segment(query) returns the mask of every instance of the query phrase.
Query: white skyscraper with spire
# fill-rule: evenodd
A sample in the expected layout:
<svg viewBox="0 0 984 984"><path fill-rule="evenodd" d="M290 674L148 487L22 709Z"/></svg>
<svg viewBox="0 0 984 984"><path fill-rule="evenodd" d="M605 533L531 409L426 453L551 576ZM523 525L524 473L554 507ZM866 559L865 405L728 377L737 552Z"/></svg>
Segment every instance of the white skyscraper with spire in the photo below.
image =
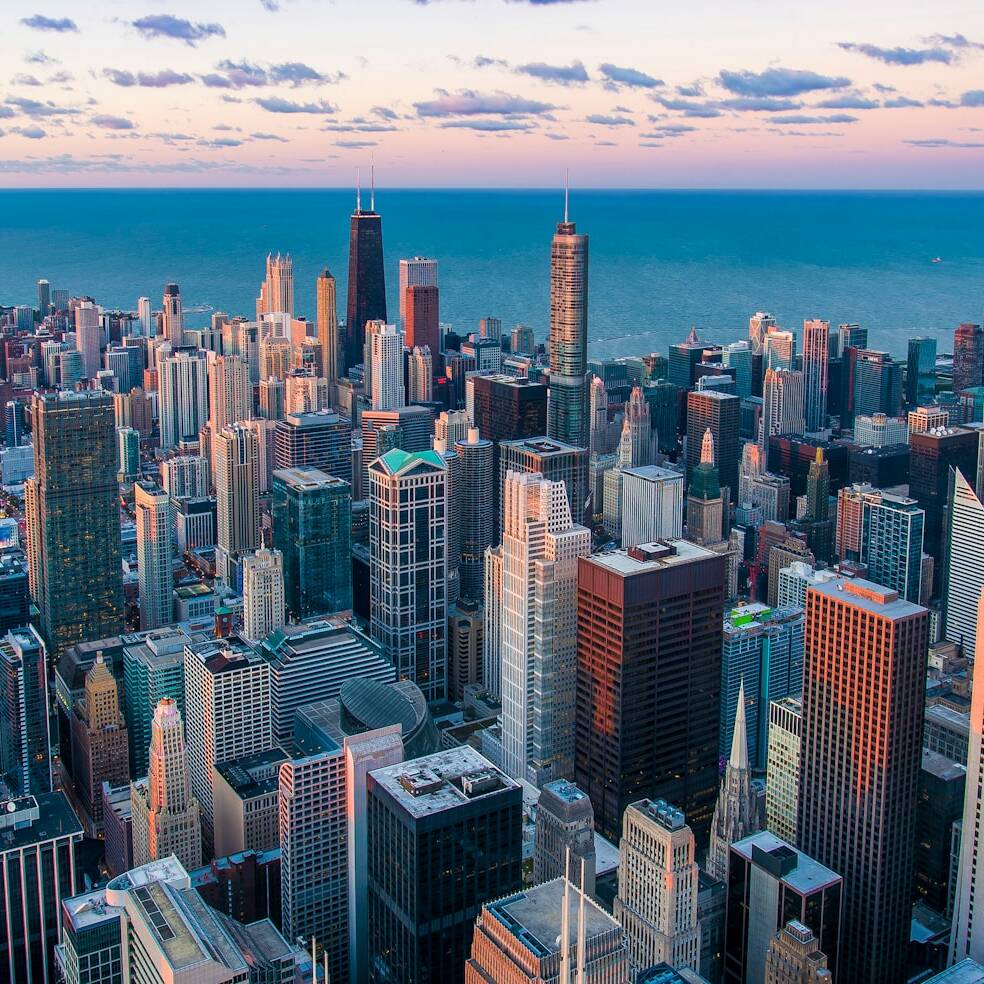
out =
<svg viewBox="0 0 984 984"><path fill-rule="evenodd" d="M247 639L254 641L262 641L273 632L286 624L283 555L280 550L261 549L243 559L244 632Z"/></svg>
<svg viewBox="0 0 984 984"><path fill-rule="evenodd" d="M760 829L758 811L750 788L750 769L748 753L744 686L743 681L740 687L730 756L721 784L712 822L710 845L707 862L708 874L721 881L727 881L729 846Z"/></svg>
<svg viewBox="0 0 984 984"><path fill-rule="evenodd" d="M148 778L131 783L131 803L133 826L133 855L134 867L175 855L189 871L202 865L202 836L200 807L191 790L190 777L185 747L183 722L176 703L172 698L164 698L158 703L152 720Z"/></svg>
<svg viewBox="0 0 984 984"><path fill-rule="evenodd" d="M170 497L162 488L138 481L134 486L134 509L136 522L140 621L141 630L154 629L173 622L173 600L172 545L174 541L174 515Z"/></svg>
<svg viewBox="0 0 984 984"><path fill-rule="evenodd" d="M984 585L984 567L981 563L981 546L984 541L984 508L973 487L960 470L956 469L952 472L948 540L948 548L945 553L943 617L943 634L945 639L962 644L965 656L975 651L977 636L977 619L976 604Z"/></svg>
<svg viewBox="0 0 984 984"><path fill-rule="evenodd" d="M576 604L577 560L590 554L591 531L572 522L564 483L545 480L542 475L508 472L504 484L504 529L501 550L501 581L497 597L487 598L487 605L496 607L501 644L501 680L503 768L509 775L541 785L555 778L570 778L573 772L576 657Z"/></svg>

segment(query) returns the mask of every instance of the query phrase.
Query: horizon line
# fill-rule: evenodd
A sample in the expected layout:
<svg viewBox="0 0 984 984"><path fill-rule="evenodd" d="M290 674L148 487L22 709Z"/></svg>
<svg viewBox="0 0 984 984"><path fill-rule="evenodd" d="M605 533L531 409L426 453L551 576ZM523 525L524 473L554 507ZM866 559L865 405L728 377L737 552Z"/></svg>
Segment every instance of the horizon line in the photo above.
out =
<svg viewBox="0 0 984 984"><path fill-rule="evenodd" d="M810 193L879 194L899 193L906 194L936 194L943 195L984 194L984 185L953 188L936 188L889 186L869 187L814 186L794 187L763 186L759 187L641 186L583 185L573 189L575 194L582 192L641 193L731 193L806 194ZM45 185L0 186L0 194L40 191L61 192L80 192L91 191L121 193L152 191L211 192L234 192L265 191L283 193L317 191L352 193L349 185L310 185L286 186L268 185L140 185L122 187L116 186L84 185L73 186ZM552 185L497 186L491 185L447 186L395 185L378 187L376 191L422 192L554 192L563 195L563 188Z"/></svg>

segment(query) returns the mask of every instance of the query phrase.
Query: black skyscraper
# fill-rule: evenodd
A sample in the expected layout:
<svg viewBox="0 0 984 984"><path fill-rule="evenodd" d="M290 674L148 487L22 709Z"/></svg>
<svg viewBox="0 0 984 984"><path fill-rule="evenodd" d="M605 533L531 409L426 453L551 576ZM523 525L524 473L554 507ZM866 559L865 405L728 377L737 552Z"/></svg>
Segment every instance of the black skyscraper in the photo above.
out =
<svg viewBox="0 0 984 984"><path fill-rule="evenodd" d="M370 209L363 210L358 195L356 210L351 216L350 231L347 307L345 342L345 362L347 368L363 362L363 350L366 322L370 320L386 320L387 314L385 288L381 217L374 209L374 193L370 200Z"/></svg>

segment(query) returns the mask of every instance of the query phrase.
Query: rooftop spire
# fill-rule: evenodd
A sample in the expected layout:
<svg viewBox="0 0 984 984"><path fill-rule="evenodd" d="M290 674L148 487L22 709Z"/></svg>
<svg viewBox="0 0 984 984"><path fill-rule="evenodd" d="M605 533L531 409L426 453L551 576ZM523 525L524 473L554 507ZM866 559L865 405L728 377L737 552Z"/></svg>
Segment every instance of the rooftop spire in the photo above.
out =
<svg viewBox="0 0 984 984"><path fill-rule="evenodd" d="M361 168L357 166L356 212L361 212Z"/></svg>
<svg viewBox="0 0 984 984"><path fill-rule="evenodd" d="M569 168L565 170L565 186L564 209L564 223L568 225L569 219Z"/></svg>
<svg viewBox="0 0 984 984"><path fill-rule="evenodd" d="M735 769L748 770L749 766L748 755L744 683L742 676L739 692L729 765Z"/></svg>
<svg viewBox="0 0 984 984"><path fill-rule="evenodd" d="M375 192L374 177L374 162L371 156L371 162L370 166L371 176L370 205L370 211L375 212L374 196Z"/></svg>
<svg viewBox="0 0 984 984"><path fill-rule="evenodd" d="M714 465L715 461L715 451L713 434L709 426L705 431L702 441L701 448L700 463Z"/></svg>

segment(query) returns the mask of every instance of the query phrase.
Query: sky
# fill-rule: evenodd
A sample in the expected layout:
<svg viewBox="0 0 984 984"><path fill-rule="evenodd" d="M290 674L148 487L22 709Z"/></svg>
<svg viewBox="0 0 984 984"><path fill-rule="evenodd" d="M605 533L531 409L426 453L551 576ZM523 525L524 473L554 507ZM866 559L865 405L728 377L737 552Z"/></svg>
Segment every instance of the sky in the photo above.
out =
<svg viewBox="0 0 984 984"><path fill-rule="evenodd" d="M955 190L984 188L984 5L977 0L826 0L822 5L770 0L200 0L1 0L0 30L0 187L349 187L374 164L381 187L556 187L569 169L573 187L692 188L887 188Z"/></svg>

